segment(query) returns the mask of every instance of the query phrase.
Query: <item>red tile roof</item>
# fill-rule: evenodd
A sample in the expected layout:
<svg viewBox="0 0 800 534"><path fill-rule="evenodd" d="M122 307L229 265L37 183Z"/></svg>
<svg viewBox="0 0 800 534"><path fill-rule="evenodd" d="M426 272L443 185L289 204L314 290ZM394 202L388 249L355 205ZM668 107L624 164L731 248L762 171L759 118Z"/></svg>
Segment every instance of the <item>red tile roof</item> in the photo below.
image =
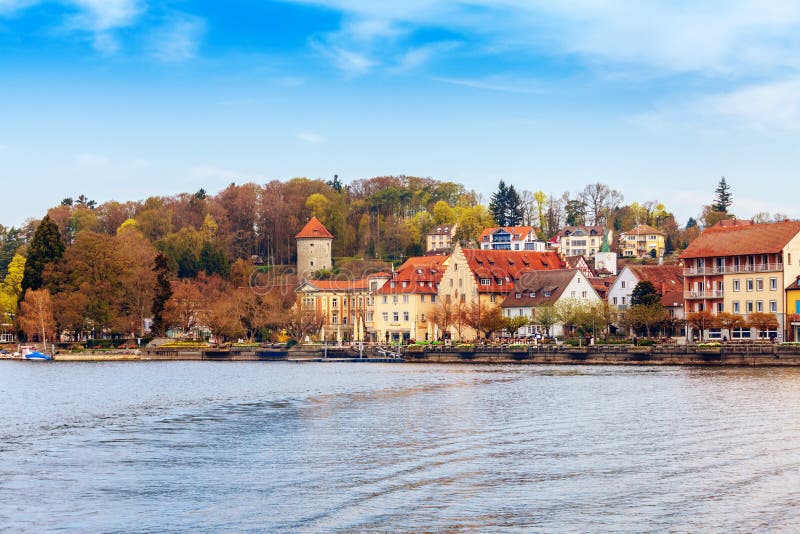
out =
<svg viewBox="0 0 800 534"><path fill-rule="evenodd" d="M665 235L664 232L646 224L641 224L629 230L621 233L620 235L625 235L648 234L654 234Z"/></svg>
<svg viewBox="0 0 800 534"><path fill-rule="evenodd" d="M697 258L775 253L781 252L788 242L800 232L800 222L795 221L774 223L756 224L749 221L742 224L731 224L715 225L705 230L680 254L680 258Z"/></svg>
<svg viewBox="0 0 800 534"><path fill-rule="evenodd" d="M656 290L661 294L671 291L683 290L683 268L678 265L643 265L630 263L627 267L636 277L640 281L648 281L652 282Z"/></svg>
<svg viewBox="0 0 800 534"><path fill-rule="evenodd" d="M437 288L444 271L442 264L447 258L442 256L411 257L404 262L390 280L379 289L377 293L386 294L412 293L433 294L437 293Z"/></svg>
<svg viewBox="0 0 800 534"><path fill-rule="evenodd" d="M314 288L321 291L336 291L340 292L361 291L365 291L369 290L369 279L357 279L355 280L310 280L304 283L304 285L309 285Z"/></svg>
<svg viewBox="0 0 800 534"><path fill-rule="evenodd" d="M518 241L526 239L531 232L535 233L535 228L531 226L507 226L505 227L501 227L487 228L483 230L479 237L478 242L489 241L489 236L495 232L501 229L506 231L512 235L512 240Z"/></svg>
<svg viewBox="0 0 800 534"><path fill-rule="evenodd" d="M500 307L534 307L554 304L561 296L566 288L579 271L574 269L558 269L558 270L526 272L516 285L513 293L509 293Z"/></svg>
<svg viewBox="0 0 800 534"><path fill-rule="evenodd" d="M309 238L328 238L333 239L334 237L320 221L316 217L312 217L304 227L295 237L296 239Z"/></svg>
<svg viewBox="0 0 800 534"><path fill-rule="evenodd" d="M596 277L588 278L592 286L601 298L606 299L611 286L613 285L617 278L616 276L608 276L604 277Z"/></svg>
<svg viewBox="0 0 800 534"><path fill-rule="evenodd" d="M518 280L523 272L534 271L563 269L567 266L556 252L546 252L491 250L463 249L469 268L473 273L478 284L478 290L482 293L506 293L513 290L514 282ZM489 285L480 284L480 279L490 279Z"/></svg>
<svg viewBox="0 0 800 534"><path fill-rule="evenodd" d="M669 308L670 307L684 307L684 293L682 289L680 290L674 290L668 291L662 294L661 301L662 306Z"/></svg>

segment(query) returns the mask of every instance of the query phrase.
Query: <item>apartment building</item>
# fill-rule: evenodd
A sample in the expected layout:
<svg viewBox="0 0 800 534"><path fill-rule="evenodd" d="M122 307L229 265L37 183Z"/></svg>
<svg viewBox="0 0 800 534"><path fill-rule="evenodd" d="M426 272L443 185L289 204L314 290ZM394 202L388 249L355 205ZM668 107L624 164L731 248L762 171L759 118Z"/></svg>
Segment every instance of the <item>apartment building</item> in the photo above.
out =
<svg viewBox="0 0 800 534"><path fill-rule="evenodd" d="M619 244L619 250L621 255L625 257L634 257L639 258L652 257L654 258L663 256L665 249L665 233L651 226L645 224L641 224L626 232L620 233Z"/></svg>
<svg viewBox="0 0 800 534"><path fill-rule="evenodd" d="M431 229L426 235L426 253L449 253L454 242L454 238L458 224L449 224L447 225L438 225Z"/></svg>
<svg viewBox="0 0 800 534"><path fill-rule="evenodd" d="M580 255L589 257L593 257L600 249L603 242L604 230L602 226L567 226L560 230L548 241L548 245L552 248L557 250L565 256L575 256Z"/></svg>
<svg viewBox="0 0 800 534"><path fill-rule="evenodd" d="M533 251L543 252L546 248L546 242L537 238L537 229L531 226L511 226L509 227L503 227L487 228L483 230L479 237L479 246L481 250Z"/></svg>

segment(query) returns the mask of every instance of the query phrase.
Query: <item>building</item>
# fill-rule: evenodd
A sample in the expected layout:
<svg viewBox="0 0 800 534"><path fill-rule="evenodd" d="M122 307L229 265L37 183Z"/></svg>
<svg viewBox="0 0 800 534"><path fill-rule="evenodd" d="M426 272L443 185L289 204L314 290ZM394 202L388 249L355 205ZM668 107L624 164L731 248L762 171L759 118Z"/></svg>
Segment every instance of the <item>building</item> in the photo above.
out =
<svg viewBox="0 0 800 534"><path fill-rule="evenodd" d="M759 312L774 314L778 320L778 331L755 332L744 329L731 333L731 339L757 337L782 337L787 327L786 315L794 312L787 306L785 289L800 276L800 222L785 222L758 224L751 221L725 220L707 229L684 250L680 256L684 263L685 313L708 310L713 313L728 312L744 315ZM720 332L710 332L714 338Z"/></svg>
<svg viewBox="0 0 800 534"><path fill-rule="evenodd" d="M616 276L604 276L600 277L589 278L590 282L597 293L604 301L608 301L608 293L610 289L613 285L616 280Z"/></svg>
<svg viewBox="0 0 800 534"><path fill-rule="evenodd" d="M625 257L630 257L643 258L648 257L659 258L663 257L665 249L665 233L651 226L645 224L641 224L628 231L620 233L619 244L619 250L621 255Z"/></svg>
<svg viewBox="0 0 800 534"><path fill-rule="evenodd" d="M500 250L523 251L536 251L543 252L546 248L546 242L537 238L537 229L531 226L513 226L509 227L503 227L487 228L483 230L479 237L479 246L481 250Z"/></svg>
<svg viewBox="0 0 800 534"><path fill-rule="evenodd" d="M315 272L321 270L332 270L332 254L331 247L334 237L316 217L312 217L299 233L295 236L297 248L297 271L299 279L305 279Z"/></svg>
<svg viewBox="0 0 800 534"><path fill-rule="evenodd" d="M682 291L684 283L683 270L680 265L651 265L627 264L620 272L608 291L608 303L620 310L628 309L631 303L631 295L635 287L639 282L648 281L652 283L659 295Z"/></svg>
<svg viewBox="0 0 800 534"><path fill-rule="evenodd" d="M432 253L436 254L443 253L449 254L453 245L457 224L450 224L446 225L438 225L426 234L426 253Z"/></svg>
<svg viewBox="0 0 800 534"><path fill-rule="evenodd" d="M595 304L603 301L594 289L588 278L582 271L574 269L561 269L557 270L535 271L523 273L513 292L507 294L501 305L504 315L508 317L523 316L528 317L532 324L520 329L519 335L524 337L540 333L546 336L564 336L564 324L556 324L551 327L549 332L543 331L541 326L536 325L535 309L545 306L551 306L566 301L571 301L583 304Z"/></svg>
<svg viewBox="0 0 800 534"><path fill-rule="evenodd" d="M447 262L449 258L442 256L409 257L397 271L391 273L391 278L375 293L374 306L374 329L378 340L385 341L432 340L436 338L435 327L429 319L430 311L437 305L438 286Z"/></svg>
<svg viewBox="0 0 800 534"><path fill-rule="evenodd" d="M618 272L617 263L617 254L611 251L609 243L611 233L610 231L606 234L604 234L599 251L594 254L594 270L597 276L616 276Z"/></svg>
<svg viewBox="0 0 800 534"><path fill-rule="evenodd" d="M787 340L800 341L800 276L798 276L790 285L786 287L786 310L788 326L787 328L788 334Z"/></svg>
<svg viewBox="0 0 800 534"><path fill-rule="evenodd" d="M583 272L586 277L589 278L595 277L595 273L584 256L579 255L577 256L570 256L564 257L564 261L566 265L567 269L577 269Z"/></svg>
<svg viewBox="0 0 800 534"><path fill-rule="evenodd" d="M478 305L482 307L500 306L507 294L514 292L514 286L524 273L534 271L565 269L565 262L556 252L515 251L495 250L465 249L456 244L443 273L439 286L438 300L443 304L456 307ZM477 334L472 328L462 328L461 337L465 339L477 338ZM450 335L455 332L451 328Z"/></svg>
<svg viewBox="0 0 800 534"><path fill-rule="evenodd" d="M368 277L354 280L306 280L296 290L298 303L303 311L311 311L320 318L322 326L318 336L321 341L349 341L354 340L377 341L378 337L374 325L374 296L391 277L390 273L377 273Z"/></svg>
<svg viewBox="0 0 800 534"><path fill-rule="evenodd" d="M558 232L548 241L548 245L552 248L558 250L563 256L572 256L581 255L591 257L595 255L600 249L604 235L604 229L600 226L566 226Z"/></svg>

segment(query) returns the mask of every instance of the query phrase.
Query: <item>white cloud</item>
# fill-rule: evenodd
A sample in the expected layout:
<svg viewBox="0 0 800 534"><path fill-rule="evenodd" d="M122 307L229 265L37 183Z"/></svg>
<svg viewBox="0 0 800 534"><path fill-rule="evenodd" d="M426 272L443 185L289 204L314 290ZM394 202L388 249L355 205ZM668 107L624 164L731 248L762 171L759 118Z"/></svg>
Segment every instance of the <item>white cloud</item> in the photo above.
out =
<svg viewBox="0 0 800 534"><path fill-rule="evenodd" d="M486 78L471 79L451 78L435 78L435 80L440 82L483 90L512 93L533 94L540 94L546 92L541 83L535 80L508 79L501 77L488 77Z"/></svg>
<svg viewBox="0 0 800 534"><path fill-rule="evenodd" d="M335 67L350 76L358 76L364 74L379 63L364 54L345 49L339 46L326 43L317 40L312 43L312 46L321 56L328 58Z"/></svg>
<svg viewBox="0 0 800 534"><path fill-rule="evenodd" d="M4 15L11 14L15 12L26 8L38 2L38 0L0 0L0 15Z"/></svg>
<svg viewBox="0 0 800 534"><path fill-rule="evenodd" d="M325 138L320 134L310 131L303 131L295 134L296 138L311 144L320 144L325 142Z"/></svg>
<svg viewBox="0 0 800 534"><path fill-rule="evenodd" d="M800 78L775 82L747 86L728 93L715 96L708 99L708 109L720 117L729 118L748 126L767 131L800 131Z"/></svg>
<svg viewBox="0 0 800 534"><path fill-rule="evenodd" d="M409 71L417 68L430 61L437 56L451 51L460 46L460 43L455 41L441 41L427 44L413 48L405 52L400 56L396 70L403 71Z"/></svg>
<svg viewBox="0 0 800 534"><path fill-rule="evenodd" d="M154 56L163 62L176 62L188 60L196 56L202 39L206 31L206 25L204 20L198 17L183 14L174 17L161 27L152 32L150 38L150 47Z"/></svg>
<svg viewBox="0 0 800 534"><path fill-rule="evenodd" d="M67 0L66 3L77 8L77 13L70 17L65 26L68 30L90 32L93 36L93 42L95 49L103 53L110 54L116 53L119 48L119 43L114 34L115 30L132 25L145 8L141 0Z"/></svg>

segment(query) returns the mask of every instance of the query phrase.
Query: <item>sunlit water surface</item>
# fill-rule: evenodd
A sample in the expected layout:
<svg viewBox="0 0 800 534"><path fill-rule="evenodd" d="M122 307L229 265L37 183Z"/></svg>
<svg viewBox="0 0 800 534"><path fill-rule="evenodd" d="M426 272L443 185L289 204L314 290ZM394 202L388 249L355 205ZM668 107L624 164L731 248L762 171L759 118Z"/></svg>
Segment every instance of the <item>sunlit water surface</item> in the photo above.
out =
<svg viewBox="0 0 800 534"><path fill-rule="evenodd" d="M464 366L234 362L0 363L0 531L310 531L654 531L800 530L800 369L618 367Z"/></svg>

